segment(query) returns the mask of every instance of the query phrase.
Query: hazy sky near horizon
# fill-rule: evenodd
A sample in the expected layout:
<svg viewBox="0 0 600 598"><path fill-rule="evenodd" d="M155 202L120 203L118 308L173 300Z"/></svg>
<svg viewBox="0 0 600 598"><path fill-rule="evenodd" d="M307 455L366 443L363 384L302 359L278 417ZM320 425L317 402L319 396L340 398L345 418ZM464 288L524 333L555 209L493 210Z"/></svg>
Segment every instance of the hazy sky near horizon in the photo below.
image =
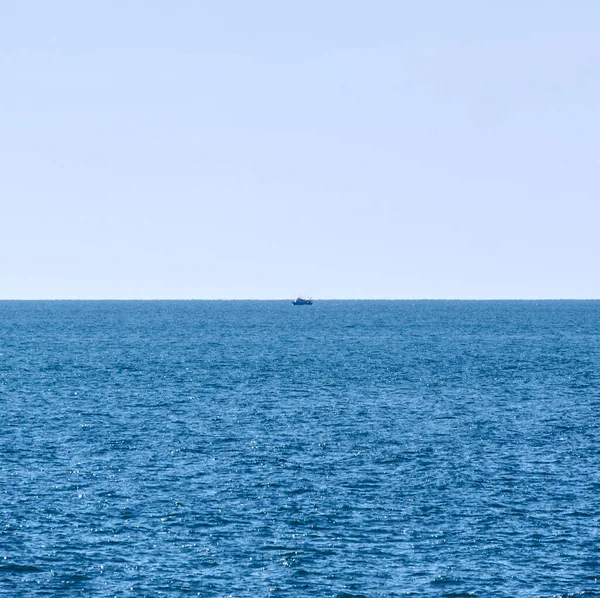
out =
<svg viewBox="0 0 600 598"><path fill-rule="evenodd" d="M600 4L594 0L399 1L395 0L218 1L166 0L25 0L0 7L0 204L2 216L0 298L286 298L301 293L324 298L600 298L600 153Z"/></svg>

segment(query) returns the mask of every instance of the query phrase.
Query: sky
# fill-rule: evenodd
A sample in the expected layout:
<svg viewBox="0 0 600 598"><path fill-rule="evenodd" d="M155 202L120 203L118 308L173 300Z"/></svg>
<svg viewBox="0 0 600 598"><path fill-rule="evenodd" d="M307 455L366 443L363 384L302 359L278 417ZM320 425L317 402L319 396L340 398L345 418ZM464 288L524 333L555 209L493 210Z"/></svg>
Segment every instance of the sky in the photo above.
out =
<svg viewBox="0 0 600 598"><path fill-rule="evenodd" d="M600 3L595 0L453 0L305 0L301 2L270 0L204 2L197 0L22 0L0 4L0 299L247 299L292 298L302 293L316 298L457 299L600 298L600 37Z"/></svg>

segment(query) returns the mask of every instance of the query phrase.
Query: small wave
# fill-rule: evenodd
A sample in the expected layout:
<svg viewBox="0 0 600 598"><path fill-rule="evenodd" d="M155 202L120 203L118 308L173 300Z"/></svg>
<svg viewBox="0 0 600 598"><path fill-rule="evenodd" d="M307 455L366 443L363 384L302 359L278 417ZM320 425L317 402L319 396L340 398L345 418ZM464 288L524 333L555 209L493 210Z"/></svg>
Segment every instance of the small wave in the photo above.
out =
<svg viewBox="0 0 600 598"><path fill-rule="evenodd" d="M7 563L5 564L0 564L0 571L7 572L13 572L17 573L28 572L34 573L43 571L39 567L32 565L21 564L15 563Z"/></svg>

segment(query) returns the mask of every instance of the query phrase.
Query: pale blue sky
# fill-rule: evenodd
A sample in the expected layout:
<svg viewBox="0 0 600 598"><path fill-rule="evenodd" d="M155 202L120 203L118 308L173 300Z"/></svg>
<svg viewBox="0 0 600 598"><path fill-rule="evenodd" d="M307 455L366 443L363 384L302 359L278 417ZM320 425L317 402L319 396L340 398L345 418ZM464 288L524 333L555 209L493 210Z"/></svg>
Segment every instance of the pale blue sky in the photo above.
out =
<svg viewBox="0 0 600 598"><path fill-rule="evenodd" d="M531 0L415 1L386 0L248 1L21 0L0 6L0 298L288 298L300 293L325 298L600 298L600 40L600 1Z"/></svg>

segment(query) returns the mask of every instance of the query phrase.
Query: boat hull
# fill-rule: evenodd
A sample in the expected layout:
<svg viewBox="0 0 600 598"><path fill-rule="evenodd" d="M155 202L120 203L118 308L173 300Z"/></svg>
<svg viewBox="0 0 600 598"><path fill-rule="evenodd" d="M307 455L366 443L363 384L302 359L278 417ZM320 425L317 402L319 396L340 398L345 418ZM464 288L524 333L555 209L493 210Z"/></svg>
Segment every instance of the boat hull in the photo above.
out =
<svg viewBox="0 0 600 598"><path fill-rule="evenodd" d="M309 299L307 300L299 298L295 299L297 300L292 301L292 304L295 305L312 305L313 301Z"/></svg>

